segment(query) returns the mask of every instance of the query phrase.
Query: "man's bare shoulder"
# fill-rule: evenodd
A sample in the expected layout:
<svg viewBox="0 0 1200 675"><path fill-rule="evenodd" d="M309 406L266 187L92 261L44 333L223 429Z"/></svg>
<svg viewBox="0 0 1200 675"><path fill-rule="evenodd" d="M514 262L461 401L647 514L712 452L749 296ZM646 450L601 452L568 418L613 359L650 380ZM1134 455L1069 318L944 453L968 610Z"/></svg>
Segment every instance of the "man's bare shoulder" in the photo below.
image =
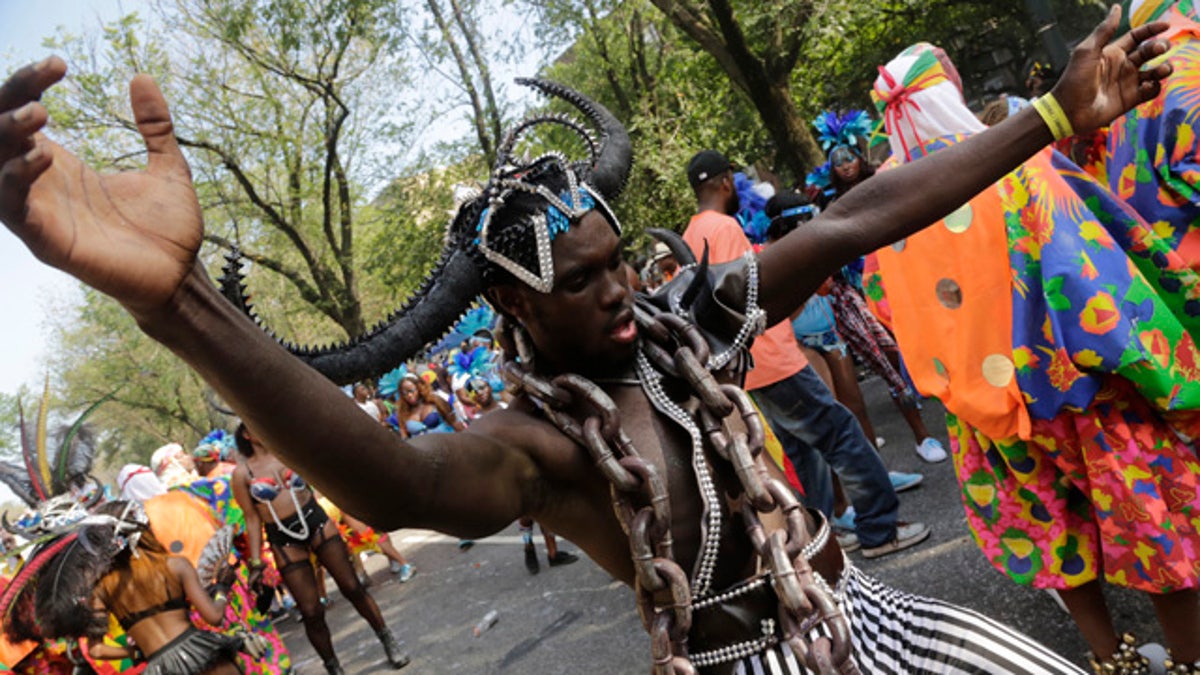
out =
<svg viewBox="0 0 1200 675"><path fill-rule="evenodd" d="M558 479L567 479L583 475L587 471L589 464L586 451L564 434L548 420L528 398L519 395L507 408L489 413L474 421L464 434L487 437L528 455L548 473Z"/></svg>

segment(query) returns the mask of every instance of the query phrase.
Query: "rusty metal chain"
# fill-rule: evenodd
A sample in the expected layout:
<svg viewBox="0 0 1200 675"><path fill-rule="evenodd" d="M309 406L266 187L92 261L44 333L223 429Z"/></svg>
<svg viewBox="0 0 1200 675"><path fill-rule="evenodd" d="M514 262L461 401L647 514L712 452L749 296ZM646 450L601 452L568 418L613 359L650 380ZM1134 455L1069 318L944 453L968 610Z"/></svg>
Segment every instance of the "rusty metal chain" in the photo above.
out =
<svg viewBox="0 0 1200 675"><path fill-rule="evenodd" d="M700 403L697 420L683 413L695 437L706 439L710 447L732 469L744 494L740 504L750 542L769 573L778 601L782 639L812 672L850 674L858 672L850 654L851 642L848 622L801 552L810 540L800 504L789 488L769 475L763 455L765 436L762 419L745 392L736 386L719 384L708 369L709 345L695 325L672 314L649 315L639 310L636 316L642 339L638 377L655 407L682 410L662 393L660 372L685 381ZM686 639L692 623L693 585L705 595L719 545L719 514L715 522L718 531L706 532L698 562L698 575L691 580L674 559L669 494L656 468L639 454L622 428L618 407L598 385L576 374L563 374L547 380L510 361L505 372L517 388L541 402L546 416L564 433L588 450L599 471L610 481L615 515L629 538L636 579L638 613L651 638L653 675L680 675L697 672L688 655ZM768 535L758 515L779 508L787 526ZM809 641L805 636L822 624L829 636ZM730 424L735 413L743 420L745 431Z"/></svg>

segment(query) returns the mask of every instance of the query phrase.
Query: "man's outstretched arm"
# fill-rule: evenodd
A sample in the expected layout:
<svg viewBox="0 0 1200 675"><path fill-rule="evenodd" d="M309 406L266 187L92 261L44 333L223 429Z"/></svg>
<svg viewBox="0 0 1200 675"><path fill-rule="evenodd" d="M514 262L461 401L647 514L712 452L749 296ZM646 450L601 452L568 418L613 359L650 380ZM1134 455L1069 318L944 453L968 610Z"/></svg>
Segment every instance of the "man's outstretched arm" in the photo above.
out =
<svg viewBox="0 0 1200 675"><path fill-rule="evenodd" d="M905 237L937 221L1010 172L1053 140L1050 130L1035 110L1029 107L999 125L927 157L872 177L841 198L809 225L800 227L761 254L759 303L773 323L788 317L835 269L857 257ZM1105 125L1133 107L1158 95L1160 81L1172 71L1168 63L1143 71L1141 66L1167 50L1167 43L1152 38L1167 27L1162 22L1145 25L1113 41L1121 12L1115 6L1106 19L1077 49L1054 92L1077 133L1085 133Z"/></svg>
<svg viewBox="0 0 1200 675"><path fill-rule="evenodd" d="M66 74L66 64L54 57L19 71L0 87L0 220L41 259L118 300L137 320L143 330L179 355L210 384L282 459L350 512L375 525L391 528L402 524L476 535L503 527L530 508L539 474L532 458L510 444L476 434L456 434L425 443L405 443L363 413L336 386L286 352L221 297L196 259L202 236L201 213L187 164L175 139L168 107L153 79L139 74L129 86L134 115L149 154L146 169L102 176L40 133L48 114L37 98Z"/></svg>

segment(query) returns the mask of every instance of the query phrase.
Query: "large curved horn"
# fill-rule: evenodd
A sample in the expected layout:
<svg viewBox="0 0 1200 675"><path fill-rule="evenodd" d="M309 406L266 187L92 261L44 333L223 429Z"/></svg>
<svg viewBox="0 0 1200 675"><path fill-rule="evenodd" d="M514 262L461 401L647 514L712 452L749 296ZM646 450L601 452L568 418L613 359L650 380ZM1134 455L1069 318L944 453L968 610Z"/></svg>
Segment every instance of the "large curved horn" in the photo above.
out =
<svg viewBox="0 0 1200 675"><path fill-rule="evenodd" d="M632 145L626 129L606 108L574 90L557 83L537 78L517 78L516 83L534 88L547 95L562 99L580 110L594 124L601 134L600 144L592 163L583 178L596 188L607 201L613 201L624 188L632 163Z"/></svg>
<svg viewBox="0 0 1200 675"><path fill-rule="evenodd" d="M405 305L369 331L344 343L320 348L310 348L279 340L286 349L337 384L343 385L378 376L417 354L427 345L442 337L484 289L485 284L475 255L451 236L439 262L414 295ZM273 336L254 312L246 296L239 256L230 255L220 282L223 295ZM452 227L452 235L461 228L458 222L469 209L464 206Z"/></svg>
<svg viewBox="0 0 1200 675"><path fill-rule="evenodd" d="M679 234L671 230L659 228L648 228L646 232L667 246L681 267L692 265L697 263L696 257L690 247L682 238Z"/></svg>

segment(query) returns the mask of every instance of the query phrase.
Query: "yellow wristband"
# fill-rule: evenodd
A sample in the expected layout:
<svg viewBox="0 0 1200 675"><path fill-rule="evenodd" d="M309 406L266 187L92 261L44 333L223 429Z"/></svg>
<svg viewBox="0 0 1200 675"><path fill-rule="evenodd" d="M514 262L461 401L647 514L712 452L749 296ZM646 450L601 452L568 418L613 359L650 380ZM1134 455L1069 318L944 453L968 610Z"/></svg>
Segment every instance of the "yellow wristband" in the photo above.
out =
<svg viewBox="0 0 1200 675"><path fill-rule="evenodd" d="M1074 135L1073 127L1059 103L1052 93L1047 93L1034 100L1033 106L1049 128L1055 140L1060 140Z"/></svg>

